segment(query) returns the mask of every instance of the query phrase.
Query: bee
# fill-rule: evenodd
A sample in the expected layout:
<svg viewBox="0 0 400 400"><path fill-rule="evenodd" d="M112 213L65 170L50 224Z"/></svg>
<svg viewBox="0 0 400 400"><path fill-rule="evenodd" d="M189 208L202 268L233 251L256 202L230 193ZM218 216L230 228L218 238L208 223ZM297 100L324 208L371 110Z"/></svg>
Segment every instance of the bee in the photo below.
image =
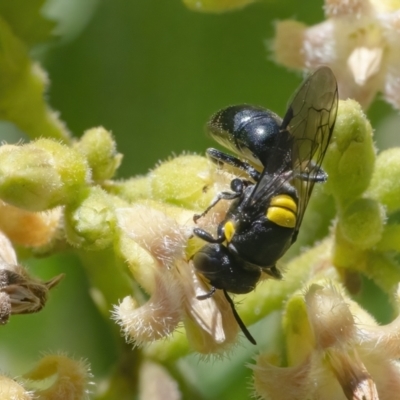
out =
<svg viewBox="0 0 400 400"><path fill-rule="evenodd" d="M202 299L210 298L217 289L222 290L232 309L235 318L244 334L251 343L256 344L237 312L228 293L243 294L253 291L263 272L280 279L281 275L275 264L295 241L315 183L327 181L327 174L320 168L331 138L336 118L338 105L338 91L335 76L328 67L321 67L306 79L295 94L283 119L269 110L249 105L232 106L218 111L209 121L207 127L212 138L242 159L212 148L207 150L208 158L220 165L227 164L244 172L249 178L235 178L230 183L231 192L221 192L202 214L193 216L195 221L207 214L222 198L231 201L227 214L218 226L215 237L204 229L194 228L193 234L207 243L192 257L195 268L211 285L211 291L197 298Z"/></svg>

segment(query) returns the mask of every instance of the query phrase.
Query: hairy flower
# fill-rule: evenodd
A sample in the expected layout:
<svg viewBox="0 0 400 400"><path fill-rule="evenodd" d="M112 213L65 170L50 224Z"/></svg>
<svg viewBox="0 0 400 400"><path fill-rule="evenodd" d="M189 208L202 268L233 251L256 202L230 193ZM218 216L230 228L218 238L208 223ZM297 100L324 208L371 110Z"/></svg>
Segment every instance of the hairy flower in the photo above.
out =
<svg viewBox="0 0 400 400"><path fill-rule="evenodd" d="M34 393L26 390L19 382L6 376L0 375L0 399L27 400L31 400L35 398Z"/></svg>
<svg viewBox="0 0 400 400"><path fill-rule="evenodd" d="M396 318L393 322L385 326L378 326L372 317L347 297L343 290L326 281L319 284L312 284L303 296L296 295L288 302L286 319L290 322L286 325L287 343L292 350L288 355L288 367L280 367L271 362L271 357L264 355L259 356L254 370L256 392L264 399L339 399L375 399L385 400L393 399L393 394L400 390L400 365L398 361L400 350L398 338L400 333L400 317Z"/></svg>
<svg viewBox="0 0 400 400"><path fill-rule="evenodd" d="M125 298L115 310L115 316L129 339L140 345L168 336L176 329L180 322L184 323L189 341L196 350L203 353L216 352L235 339L238 328L230 308L223 295L219 293L205 300L199 300L197 296L208 292L209 288L195 272L192 262L187 260L185 249L193 227L193 213L159 204L164 211L155 208L156 204L143 204L117 210L118 223L121 230L121 240L120 247L135 278L151 297L141 305L136 299L130 296Z"/></svg>
<svg viewBox="0 0 400 400"><path fill-rule="evenodd" d="M369 106L378 91L382 92L386 100L400 110L400 3L387 1L361 0L325 0L325 13L327 20L319 24L308 28L303 24L289 20L277 23L274 45L275 56L277 61L290 68L312 70L322 65L329 65L334 72L339 86L339 94L342 99L352 98L358 101L364 109Z"/></svg>
<svg viewBox="0 0 400 400"><path fill-rule="evenodd" d="M48 378L54 378L50 386L35 391L36 398L47 400L79 400L88 398L90 380L92 376L90 372L90 368L86 361L82 360L75 360L62 355L47 355L40 360L33 369L22 376L26 379L37 382L46 380Z"/></svg>
<svg viewBox="0 0 400 400"><path fill-rule="evenodd" d="M208 298L200 300L199 297L209 292L210 288L204 278L196 272L191 257L204 243L193 237L193 220L194 210L186 208L187 204L196 205L196 210L204 209L212 197L231 181L225 173L216 174L215 167L210 165L204 158L196 156L182 156L161 165L152 173L150 189L157 200L142 201L129 207L120 207L116 209L118 242L116 246L118 251L127 262L132 275L150 297L146 300L136 292L134 296L127 296L115 309L114 314L128 339L139 346L170 335L183 322L187 338L191 346L201 353L219 353L234 343L238 330L238 326L230 306L222 292L218 291ZM222 201L198 222L204 228L214 229L226 212L227 203ZM182 174L181 165L194 169L193 174L188 173Z"/></svg>

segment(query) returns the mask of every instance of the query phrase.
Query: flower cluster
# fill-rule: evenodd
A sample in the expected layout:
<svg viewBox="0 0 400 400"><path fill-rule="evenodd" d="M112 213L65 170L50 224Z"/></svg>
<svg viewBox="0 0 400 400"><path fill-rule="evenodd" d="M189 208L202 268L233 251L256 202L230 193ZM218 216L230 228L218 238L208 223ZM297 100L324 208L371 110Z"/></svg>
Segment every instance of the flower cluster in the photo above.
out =
<svg viewBox="0 0 400 400"><path fill-rule="evenodd" d="M276 26L276 35L273 46L276 61L291 68L311 71L322 65L330 65L338 80L340 98L344 99L351 98L359 102L365 110L370 105L378 91L382 92L386 100L396 108L400 110L400 33L399 29L400 13L400 2L394 1L355 0L350 1L340 0L325 0L325 13L327 20L309 28L302 23L290 20L278 22Z"/></svg>
<svg viewBox="0 0 400 400"><path fill-rule="evenodd" d="M0 192L7 203L3 203L0 210L14 216L14 223L6 223L6 218L0 218L0 225L9 238L39 254L71 247L85 253L113 250L114 255L126 262L132 281L112 264L109 272L117 277L107 281L108 290L102 299L106 309L114 305L114 318L120 325L127 341L142 349L146 359L171 362L193 350L201 354L227 354L237 342L239 328L229 303L220 291L205 299L198 299L211 289L202 275L196 272L191 259L204 243L193 235L194 214L203 211L217 194L227 190L237 171L222 169L200 156L183 155L158 165L148 176L115 182L112 177L121 160L111 135L101 127L89 131L71 147L49 139L40 139L25 145L0 147L0 164L4 171ZM299 389L298 398L320 398L327 385L346 396L386 396L398 380L396 358L397 320L380 328L365 311L350 300L344 288L353 291L351 279L357 273L370 277L397 305L396 289L400 278L396 262L387 257L387 251L399 251L398 238L400 230L395 220L385 223L398 209L399 179L398 148L376 155L370 125L356 101L340 101L337 122L324 167L330 176L322 194L333 196L339 214L329 239L288 263L283 282L270 279L260 283L257 290L243 297L239 311L247 325L258 321L273 310L286 309L284 324L288 365L273 362L269 353L261 354L255 367L255 390L265 398L276 398L278 387L285 399ZM61 275L45 283L33 278L18 264L11 242L2 235L1 316L3 323L13 314L39 311L45 303L49 289L59 282ZM218 203L196 224L213 233L229 207L229 199ZM320 213L319 192L309 206L310 213L303 225L318 224L314 216ZM379 342L391 343L391 354L381 352ZM295 386L286 385L287 391L281 391L282 379L290 379ZM380 370L373 366L378 357L383 357ZM17 221L25 221L25 230L18 230Z"/></svg>
<svg viewBox="0 0 400 400"><path fill-rule="evenodd" d="M386 326L378 326L371 316L360 307L357 302L352 301L341 287L331 281L323 281L311 284L307 291L293 296L286 304L285 329L288 366L282 367L273 362L271 355L263 354L257 357L254 368L254 385L257 392L265 399L379 399L393 399L394 394L400 389L399 336L399 317Z"/></svg>
<svg viewBox="0 0 400 400"><path fill-rule="evenodd" d="M191 257L201 244L192 235L194 210L183 207L187 200L182 198L185 193L190 195L189 205L197 210L196 203L204 206L212 193L217 193L229 183L229 175L223 172L219 172L204 159L197 156L181 156L162 165L149 175L151 190L172 202L181 202L181 207L152 200L144 201L129 207L123 207L116 210L119 232L119 249L136 281L151 295L148 301L142 305L131 296L126 297L115 310L115 318L121 325L128 339L140 345L168 336L175 330L179 323L183 322L190 346L200 353L220 352L235 342L238 326L224 296L220 292L207 299L200 300L196 297L209 292L209 287L195 271ZM207 226L216 225L226 211L226 204L220 204L209 216L201 221ZM173 180L170 175L179 172L179 180ZM187 165L183 174L182 165Z"/></svg>
<svg viewBox="0 0 400 400"><path fill-rule="evenodd" d="M124 338L116 337L121 353L114 369L101 386L101 398L131 398L133 390L141 399L182 398L183 385L178 385L176 361L193 352L220 357L232 353L241 331L231 305L220 289L210 295L210 283L195 269L192 258L206 244L192 233L195 225L214 234L230 206L230 200L221 200L195 223L193 215L204 212L221 191L228 191L233 178L242 177L242 172L226 165L218 166L201 156L184 154L161 163L145 176L117 181L114 176L122 160L112 134L101 127L90 129L79 139L71 139L67 130L42 99L48 80L39 67L31 61L24 43L13 31L6 20L0 19L0 38L9 52L0 52L0 117L11 120L34 139L26 144L0 145L0 324L5 325L14 315L39 312L45 306L50 292L63 278L64 273L45 281L36 278L23 266L24 256L44 256L67 250L77 253L89 276L94 300L107 319L119 325ZM276 60L292 68L311 70L322 64L331 66L338 80L340 96L353 100L340 101L336 124L323 167L330 177L325 185L313 192L296 246L291 249L291 258L282 269L283 280L262 278L253 292L235 298L238 312L246 325L253 325L275 310L282 314L282 339L274 348L262 349L252 366L255 395L265 399L391 399L400 391L400 324L399 281L400 226L398 219L400 192L400 147L377 153L373 141L373 130L364 112L379 90L394 107L400 108L399 4L395 1L361 0L325 0L326 21L311 28L290 20L278 23L274 47ZM33 370L16 381L0 374L0 397L20 399L81 399L87 397L91 376L88 364L59 354L42 357ZM373 283L375 292L385 296L387 306L395 315L390 322L381 326L354 298L366 278ZM183 0L192 9L215 12L243 7L253 0ZM256 337L268 335L259 328ZM41 389L35 389L31 383L41 383ZM310 246L300 254L300 246Z"/></svg>

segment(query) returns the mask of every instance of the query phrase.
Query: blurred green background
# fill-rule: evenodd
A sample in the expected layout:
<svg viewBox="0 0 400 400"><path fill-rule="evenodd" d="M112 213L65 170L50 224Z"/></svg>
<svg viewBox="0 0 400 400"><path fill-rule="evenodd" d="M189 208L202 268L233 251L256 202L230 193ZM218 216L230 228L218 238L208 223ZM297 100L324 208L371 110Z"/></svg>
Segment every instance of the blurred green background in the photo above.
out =
<svg viewBox="0 0 400 400"><path fill-rule="evenodd" d="M302 2L272 0L256 3L240 11L217 15L196 13L186 9L180 1L142 0L129 1L125 0L80 0L92 4L92 8L77 5L69 19L86 11L93 14L81 32L75 26L75 39L46 53L44 64L52 81L49 93L50 102L75 135L81 135L84 130L99 124L113 131L125 156L119 175L145 174L158 160L186 151L203 153L212 143L204 134L204 124L212 113L230 104L247 103L261 105L283 114L290 96L303 78L273 63L271 53L268 49L274 34L274 21L278 19L295 18L311 25L323 20L322 2L313 0ZM371 112L374 117L391 109L382 103Z"/></svg>
<svg viewBox="0 0 400 400"><path fill-rule="evenodd" d="M217 110L230 104L247 103L265 106L282 115L291 95L302 79L301 75L292 73L274 63L268 47L274 34L274 21L278 19L295 18L310 25L323 20L322 2L317 0L297 1L265 1L254 4L241 11L217 15L196 13L186 9L180 0L50 0L43 11L59 21L58 38L50 45L41 46L34 52L48 72L51 83L48 94L50 104L60 115L74 135L79 136L88 128L101 125L113 132L124 158L119 174L121 178L145 173L159 161L184 151L202 153L213 143L204 135L204 126L209 116ZM13 317L8 325L0 328L0 369L14 376L24 373L43 352L60 350L78 358L86 358L91 362L94 374L99 377L110 368L116 356L112 324L103 320L90 299L87 278L78 261L73 255L58 255L46 260L30 261L30 265L38 276L48 278L59 272L67 272L67 277L53 293L45 309L39 314ZM378 101L372 108L369 114L376 125L387 115L394 115L387 104ZM237 381L237 376L228 370L229 375L220 379L225 386L234 379L247 394L248 380ZM0 137L9 141L16 140L20 135L4 129ZM381 139L382 147L386 147L397 139ZM241 375L250 374L241 361ZM236 388L236 398L244 398ZM211 395L218 397L217 390Z"/></svg>
<svg viewBox="0 0 400 400"><path fill-rule="evenodd" d="M273 19L290 16L279 3L261 3L239 12L220 15L199 14L188 10L178 1L100 1L92 19L79 37L66 45L53 50L48 55L46 63L52 82L50 93L51 104L62 113L62 117L77 136L85 129L100 124L113 131L125 156L120 176L147 172L159 159L165 159L174 152L190 151L203 152L208 144L203 129L206 119L218 109L230 104L246 102L264 105L283 112L289 95L299 79L267 60L270 56L266 50L266 40L273 35Z"/></svg>

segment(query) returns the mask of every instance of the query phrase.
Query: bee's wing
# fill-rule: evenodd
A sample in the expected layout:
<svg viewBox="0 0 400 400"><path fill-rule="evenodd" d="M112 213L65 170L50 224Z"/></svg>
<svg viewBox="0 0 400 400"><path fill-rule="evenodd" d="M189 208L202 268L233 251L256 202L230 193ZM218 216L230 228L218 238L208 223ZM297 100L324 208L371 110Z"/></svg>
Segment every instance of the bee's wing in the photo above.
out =
<svg viewBox="0 0 400 400"><path fill-rule="evenodd" d="M324 156L330 141L337 113L338 103L338 92L336 79L329 67L321 67L308 77L295 94L283 120L279 134L274 145L274 149L260 178L249 200L249 204L253 204L263 200L268 196L272 197L286 181L292 180L298 192L299 200L296 228L297 232L301 223L315 182L323 180L326 176L321 167Z"/></svg>

